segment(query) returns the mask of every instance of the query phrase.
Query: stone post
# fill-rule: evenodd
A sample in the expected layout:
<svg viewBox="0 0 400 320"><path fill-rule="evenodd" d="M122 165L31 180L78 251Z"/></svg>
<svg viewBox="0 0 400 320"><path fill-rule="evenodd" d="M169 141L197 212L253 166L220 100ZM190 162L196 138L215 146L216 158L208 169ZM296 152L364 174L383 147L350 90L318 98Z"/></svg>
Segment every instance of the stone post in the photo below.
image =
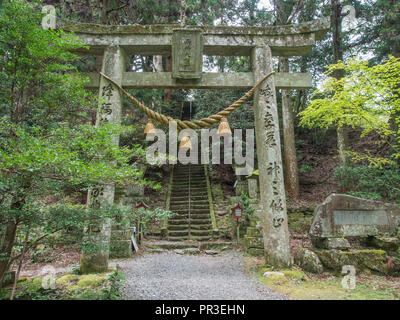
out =
<svg viewBox="0 0 400 320"><path fill-rule="evenodd" d="M263 229L264 239L264 248L266 255L266 262L276 267L288 267L291 263L285 191L283 177L280 136L279 135L279 125L274 78L273 76L267 79L255 93L254 100L256 139L259 172L260 202L259 213L260 223ZM252 66L255 82L259 80L264 76L272 71L272 59L270 47L266 46L264 47L254 47L252 53Z"/></svg>
<svg viewBox="0 0 400 320"><path fill-rule="evenodd" d="M257 199L258 197L258 183L257 179L250 178L249 180L248 178L248 189L249 197L253 199Z"/></svg>
<svg viewBox="0 0 400 320"><path fill-rule="evenodd" d="M93 221L87 229L84 240L92 249L87 248L82 251L81 258L81 273L104 272L108 270L108 264L110 243L111 227L111 219L93 219ZM112 85L109 81L102 77L100 81L99 94L100 101L97 116L96 127L100 127L103 123L119 123L121 119L122 100L122 96L119 90ZM124 52L122 48L117 46L110 46L105 49L103 59L102 72L112 78L118 83L122 85L122 76L126 66L126 61ZM105 205L114 203L115 185L104 185L91 189L88 194L87 206L94 208L100 208ZM115 136L112 141L118 145L119 143L119 136Z"/></svg>

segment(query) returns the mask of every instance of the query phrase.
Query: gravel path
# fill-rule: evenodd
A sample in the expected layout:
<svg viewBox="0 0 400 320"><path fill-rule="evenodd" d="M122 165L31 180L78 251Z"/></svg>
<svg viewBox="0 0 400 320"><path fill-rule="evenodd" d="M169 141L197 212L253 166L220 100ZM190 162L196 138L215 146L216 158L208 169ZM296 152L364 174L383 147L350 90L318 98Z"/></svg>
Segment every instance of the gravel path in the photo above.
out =
<svg viewBox="0 0 400 320"><path fill-rule="evenodd" d="M127 277L123 290L124 298L130 300L164 300L168 299L175 300L233 300L237 299L252 300L285 299L282 295L271 291L243 272L242 267L242 254L233 251L226 253L222 253L216 256L202 255L182 255L172 252L153 254L146 254L131 260L127 260L119 262L121 269Z"/></svg>

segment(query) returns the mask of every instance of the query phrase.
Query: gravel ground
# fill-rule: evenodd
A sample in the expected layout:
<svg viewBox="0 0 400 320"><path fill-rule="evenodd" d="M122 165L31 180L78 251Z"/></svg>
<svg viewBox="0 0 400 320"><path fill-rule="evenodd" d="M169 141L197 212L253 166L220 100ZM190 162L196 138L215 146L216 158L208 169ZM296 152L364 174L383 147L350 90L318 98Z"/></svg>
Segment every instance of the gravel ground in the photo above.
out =
<svg viewBox="0 0 400 320"><path fill-rule="evenodd" d="M242 254L232 251L228 253L222 253L216 256L202 255L181 255L174 252L169 252L154 254L145 254L134 259L117 262L126 276L125 284L123 288L124 299L133 300L186 300L234 300L238 299L249 300L287 299L283 296L271 291L242 271Z"/></svg>

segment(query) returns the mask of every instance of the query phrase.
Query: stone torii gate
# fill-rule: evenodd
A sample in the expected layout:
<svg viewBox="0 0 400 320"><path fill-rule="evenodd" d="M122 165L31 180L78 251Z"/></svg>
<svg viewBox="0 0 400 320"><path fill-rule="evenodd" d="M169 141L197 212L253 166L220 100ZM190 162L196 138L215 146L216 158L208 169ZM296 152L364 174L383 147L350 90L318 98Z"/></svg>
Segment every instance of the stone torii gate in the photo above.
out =
<svg viewBox="0 0 400 320"><path fill-rule="evenodd" d="M113 26L82 24L69 24L61 26L65 31L74 31L89 49L85 54L103 56L102 72L125 88L180 89L229 89L233 88L248 89L273 70L272 56L300 56L309 53L316 41L321 39L330 28L330 18L323 19L295 25L264 27L194 27L186 28L175 25L147 25ZM276 94L276 89L303 89L311 87L311 75L304 73L276 73L264 82L255 92L254 101L256 139L260 187L260 205L259 216L263 230L267 262L277 267L285 267L291 264L285 193L283 175ZM86 73L90 80L86 88L99 88L100 97L106 97L106 102L99 107L97 126L105 121L119 123L121 118L122 96L118 90L110 91L112 85L97 73ZM203 54L223 56L251 56L252 73L202 73ZM126 55L172 55L172 72L142 72L126 72ZM89 261L99 264L94 268L98 271L107 269L108 254L106 249ZM96 193L97 201L114 201L114 187L108 187ZM109 228L99 229L106 244L109 239Z"/></svg>

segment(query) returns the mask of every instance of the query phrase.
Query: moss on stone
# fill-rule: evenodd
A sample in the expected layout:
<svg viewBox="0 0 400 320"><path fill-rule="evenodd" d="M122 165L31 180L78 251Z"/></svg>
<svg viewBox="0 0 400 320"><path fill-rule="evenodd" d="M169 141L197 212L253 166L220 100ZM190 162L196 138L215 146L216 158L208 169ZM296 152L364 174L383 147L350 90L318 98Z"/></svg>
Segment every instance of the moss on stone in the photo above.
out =
<svg viewBox="0 0 400 320"><path fill-rule="evenodd" d="M312 217L312 215L308 215L303 213L304 212L296 212L288 214L288 224L289 230L300 233L305 233L309 231Z"/></svg>
<svg viewBox="0 0 400 320"><path fill-rule="evenodd" d="M387 274L387 263L386 252L383 250L356 250L350 251L328 250L313 250L318 256L324 266L328 269L335 270L333 271L341 272L343 265L354 265L356 268L358 273L362 272L366 269L383 274Z"/></svg>
<svg viewBox="0 0 400 320"><path fill-rule="evenodd" d="M266 278L267 283L275 284L275 285L279 284L283 284L288 282L289 281L284 275L276 274L270 274L264 277Z"/></svg>
<svg viewBox="0 0 400 320"><path fill-rule="evenodd" d="M56 280L56 284L57 286L66 287L72 284L72 283L76 283L77 279L78 281L78 276L76 275L70 274L66 274Z"/></svg>
<svg viewBox="0 0 400 320"><path fill-rule="evenodd" d="M306 248L301 248L295 252L294 258L294 262L304 270L308 272L314 273L318 274L323 272L323 267L319 258L314 252Z"/></svg>
<svg viewBox="0 0 400 320"><path fill-rule="evenodd" d="M81 288L88 287L95 288L101 286L107 279L107 277L103 274L90 274L88 275L84 275L80 276L78 281L77 283L77 287Z"/></svg>
<svg viewBox="0 0 400 320"><path fill-rule="evenodd" d="M279 272L283 273L285 276L289 278L294 280L298 280L307 281L307 276L303 271L299 270L280 270Z"/></svg>

